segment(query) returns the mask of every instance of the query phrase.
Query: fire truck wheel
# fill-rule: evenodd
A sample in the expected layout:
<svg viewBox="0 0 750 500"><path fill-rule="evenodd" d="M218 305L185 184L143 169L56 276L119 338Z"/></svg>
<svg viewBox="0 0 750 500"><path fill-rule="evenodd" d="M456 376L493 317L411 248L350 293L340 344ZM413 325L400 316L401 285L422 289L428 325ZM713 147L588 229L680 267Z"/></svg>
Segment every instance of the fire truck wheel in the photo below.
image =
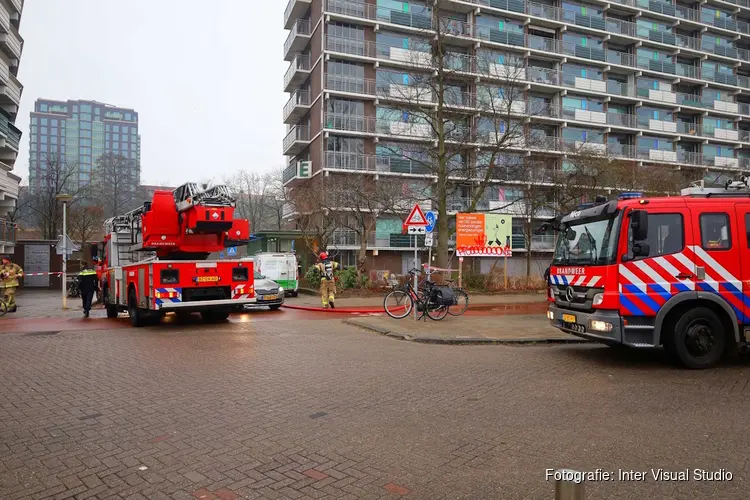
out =
<svg viewBox="0 0 750 500"><path fill-rule="evenodd" d="M727 341L721 321L713 311L704 307L696 307L685 312L676 323L674 333L671 339L675 353L678 359L685 367L693 369L701 369L711 367L719 361L724 353Z"/></svg>
<svg viewBox="0 0 750 500"><path fill-rule="evenodd" d="M129 296L128 307L128 311L130 319L131 325L135 327L143 327L146 323L143 311L138 307L137 298L134 290L131 290Z"/></svg>
<svg viewBox="0 0 750 500"><path fill-rule="evenodd" d="M227 320L230 314L229 312L223 311L202 311L201 314L203 321L208 322L218 322Z"/></svg>
<svg viewBox="0 0 750 500"><path fill-rule="evenodd" d="M106 310L107 318L117 318L118 314L118 310L116 305L107 303L106 306Z"/></svg>

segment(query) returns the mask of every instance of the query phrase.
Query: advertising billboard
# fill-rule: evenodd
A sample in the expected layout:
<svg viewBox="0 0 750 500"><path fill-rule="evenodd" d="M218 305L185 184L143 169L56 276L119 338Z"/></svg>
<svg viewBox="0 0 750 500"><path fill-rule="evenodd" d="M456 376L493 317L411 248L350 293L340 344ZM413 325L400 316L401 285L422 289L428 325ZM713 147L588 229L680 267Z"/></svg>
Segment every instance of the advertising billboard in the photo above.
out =
<svg viewBox="0 0 750 500"><path fill-rule="evenodd" d="M468 213L458 213L456 217L456 254L461 257L512 257L512 217L508 215L496 214Z"/></svg>

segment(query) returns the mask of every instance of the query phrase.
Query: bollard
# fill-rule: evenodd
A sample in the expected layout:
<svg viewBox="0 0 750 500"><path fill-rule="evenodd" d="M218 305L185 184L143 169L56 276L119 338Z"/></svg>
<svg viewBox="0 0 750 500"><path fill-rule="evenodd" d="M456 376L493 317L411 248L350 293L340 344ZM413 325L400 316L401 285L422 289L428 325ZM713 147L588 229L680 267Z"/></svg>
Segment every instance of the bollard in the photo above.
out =
<svg viewBox="0 0 750 500"><path fill-rule="evenodd" d="M557 471L562 476L556 480L555 489L555 500L584 500L584 481L576 482L572 479L577 475L576 471L562 469Z"/></svg>

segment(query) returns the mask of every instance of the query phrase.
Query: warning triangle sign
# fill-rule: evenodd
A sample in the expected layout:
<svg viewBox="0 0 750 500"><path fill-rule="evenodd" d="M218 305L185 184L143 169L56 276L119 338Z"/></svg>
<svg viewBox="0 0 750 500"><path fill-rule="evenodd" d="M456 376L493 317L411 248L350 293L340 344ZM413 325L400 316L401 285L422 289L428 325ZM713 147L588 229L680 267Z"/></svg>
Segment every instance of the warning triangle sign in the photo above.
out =
<svg viewBox="0 0 750 500"><path fill-rule="evenodd" d="M427 226L428 224L424 213L418 204L415 204L407 219L405 223L406 226Z"/></svg>

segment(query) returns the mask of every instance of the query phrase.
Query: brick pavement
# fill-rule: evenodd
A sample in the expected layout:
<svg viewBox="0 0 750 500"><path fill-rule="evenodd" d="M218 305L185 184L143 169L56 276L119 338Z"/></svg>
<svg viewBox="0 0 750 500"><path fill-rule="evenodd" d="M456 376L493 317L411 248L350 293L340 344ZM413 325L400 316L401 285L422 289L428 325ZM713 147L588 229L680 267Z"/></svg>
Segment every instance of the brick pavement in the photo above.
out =
<svg viewBox="0 0 750 500"><path fill-rule="evenodd" d="M445 346L397 342L342 325L338 320L315 321L270 321L170 328L65 333L54 335L9 334L0 336L0 498L114 498L185 499L284 498L551 499L554 484L544 481L545 468L569 467L580 470L630 468L726 468L735 475L732 482L612 482L588 484L589 499L748 498L749 439L743 414L750 412L747 361L699 372L678 370L666 365L660 352L623 352L596 345L558 346Z"/></svg>
<svg viewBox="0 0 750 500"><path fill-rule="evenodd" d="M425 320L416 321L411 317L397 320L384 315L349 318L342 320L347 324L399 339L419 342L438 343L483 343L504 342L508 343L523 342L582 342L580 338L564 333L550 326L544 319L543 312L546 307L542 303L540 314L473 315L468 313L460 317L448 316L439 321Z"/></svg>

